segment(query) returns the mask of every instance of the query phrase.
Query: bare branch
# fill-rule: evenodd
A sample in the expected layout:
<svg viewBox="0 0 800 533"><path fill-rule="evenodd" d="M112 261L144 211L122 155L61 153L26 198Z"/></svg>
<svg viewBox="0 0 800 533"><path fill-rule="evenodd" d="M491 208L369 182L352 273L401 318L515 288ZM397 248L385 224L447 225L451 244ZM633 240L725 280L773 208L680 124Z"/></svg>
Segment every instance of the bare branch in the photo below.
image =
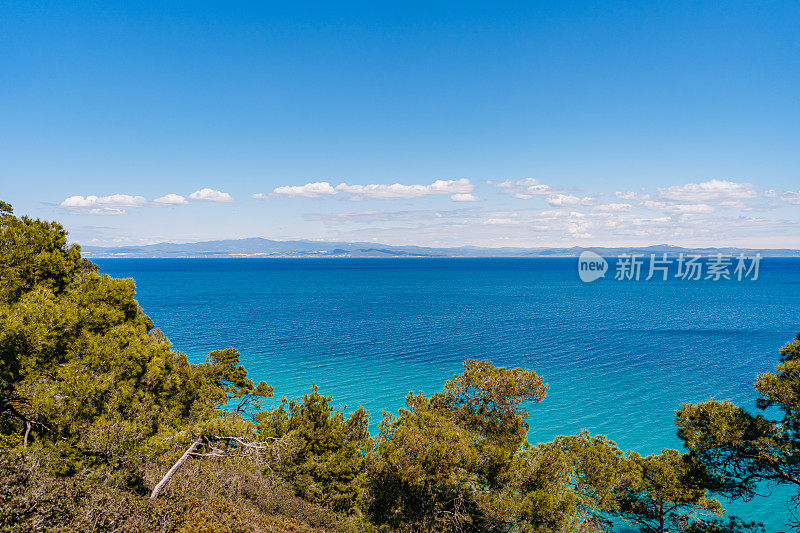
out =
<svg viewBox="0 0 800 533"><path fill-rule="evenodd" d="M151 499L156 499L171 478L186 461L189 457L200 445L203 439L202 435L196 439L186 451L170 469L161 480L154 488L150 496Z"/></svg>

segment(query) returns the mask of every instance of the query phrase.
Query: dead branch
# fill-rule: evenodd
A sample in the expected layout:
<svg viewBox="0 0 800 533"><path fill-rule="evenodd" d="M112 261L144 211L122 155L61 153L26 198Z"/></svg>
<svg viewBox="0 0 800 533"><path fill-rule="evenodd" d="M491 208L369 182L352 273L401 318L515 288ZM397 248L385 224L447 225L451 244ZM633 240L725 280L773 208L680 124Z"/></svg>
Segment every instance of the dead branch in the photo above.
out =
<svg viewBox="0 0 800 533"><path fill-rule="evenodd" d="M203 436L197 438L165 475L154 488L150 496L151 499L156 499L166 485L177 471L195 451L200 445L203 439Z"/></svg>
<svg viewBox="0 0 800 533"><path fill-rule="evenodd" d="M262 454L271 448L269 444L263 443L251 442L240 436L201 435L197 438L169 470L154 488L151 494L151 499L156 499L168 482L187 460L191 457L243 458L249 459L263 464L267 463L262 458ZM214 441L221 442L227 442L231 444L231 448L225 450L213 445ZM268 440L282 445L281 439L269 436ZM208 452L198 452L199 446L207 446Z"/></svg>

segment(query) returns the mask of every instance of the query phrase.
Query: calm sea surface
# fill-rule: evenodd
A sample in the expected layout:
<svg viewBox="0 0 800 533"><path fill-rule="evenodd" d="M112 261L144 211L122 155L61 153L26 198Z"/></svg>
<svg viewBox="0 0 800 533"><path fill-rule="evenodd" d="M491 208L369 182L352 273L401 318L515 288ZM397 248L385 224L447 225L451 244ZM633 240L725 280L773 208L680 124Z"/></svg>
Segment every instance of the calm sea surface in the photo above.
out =
<svg viewBox="0 0 800 533"><path fill-rule="evenodd" d="M758 281L686 281L682 280L618 281L609 278L586 284L577 279L577 259L400 259L96 259L105 274L136 279L138 299L145 311L191 361L200 362L210 350L234 345L253 378L273 384L277 396L300 397L316 382L322 391L350 409L362 404L371 412L374 430L382 410L397 411L409 391L435 392L460 369L464 358L486 358L502 366L521 366L536 370L551 387L545 401L530 407L530 442L546 442L557 435L587 430L608 435L624 448L648 455L667 447L681 448L674 426L674 412L682 404L716 397L754 409L756 374L774 369L780 347L800 332L800 259L763 259ZM764 498L724 505L743 518L763 521L770 533L785 530L785 490Z"/></svg>

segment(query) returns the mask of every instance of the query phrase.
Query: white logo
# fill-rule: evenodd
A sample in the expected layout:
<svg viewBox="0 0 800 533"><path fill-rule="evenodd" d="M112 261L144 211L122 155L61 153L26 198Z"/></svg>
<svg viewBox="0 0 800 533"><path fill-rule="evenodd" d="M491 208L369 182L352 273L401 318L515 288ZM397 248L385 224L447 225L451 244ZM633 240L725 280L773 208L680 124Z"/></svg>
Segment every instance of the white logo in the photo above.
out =
<svg viewBox="0 0 800 533"><path fill-rule="evenodd" d="M578 261L578 272L580 279L584 282L592 282L605 275L608 269L608 263L603 257L596 253L591 251L583 251L580 255Z"/></svg>

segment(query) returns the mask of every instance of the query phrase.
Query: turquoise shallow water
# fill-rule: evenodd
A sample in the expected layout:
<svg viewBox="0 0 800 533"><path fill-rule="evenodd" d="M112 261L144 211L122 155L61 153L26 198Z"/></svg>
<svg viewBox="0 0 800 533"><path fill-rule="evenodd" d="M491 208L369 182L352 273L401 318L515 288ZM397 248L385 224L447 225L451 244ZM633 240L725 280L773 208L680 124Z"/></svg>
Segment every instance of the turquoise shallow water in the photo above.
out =
<svg viewBox="0 0 800 533"><path fill-rule="evenodd" d="M620 446L646 454L681 445L675 434L674 412L685 400L726 399L754 408L756 374L773 369L780 348L800 331L800 259L763 259L758 281L616 281L606 278L587 285L578 279L575 259L426 259L97 259L102 271L116 277L135 277L139 303L178 348L197 363L212 349L234 346L242 352L242 360L256 380L264 379L274 386L278 396L299 397L316 381L322 391L352 408L362 403L371 413L375 427L383 410L398 410L410 390L432 393L456 372L465 358L487 358L503 366L522 366L536 370L551 387L545 401L530 407L531 443L584 429L611 436ZM786 530L785 490L764 499L726 504L727 508L744 518L762 521L770 532Z"/></svg>

